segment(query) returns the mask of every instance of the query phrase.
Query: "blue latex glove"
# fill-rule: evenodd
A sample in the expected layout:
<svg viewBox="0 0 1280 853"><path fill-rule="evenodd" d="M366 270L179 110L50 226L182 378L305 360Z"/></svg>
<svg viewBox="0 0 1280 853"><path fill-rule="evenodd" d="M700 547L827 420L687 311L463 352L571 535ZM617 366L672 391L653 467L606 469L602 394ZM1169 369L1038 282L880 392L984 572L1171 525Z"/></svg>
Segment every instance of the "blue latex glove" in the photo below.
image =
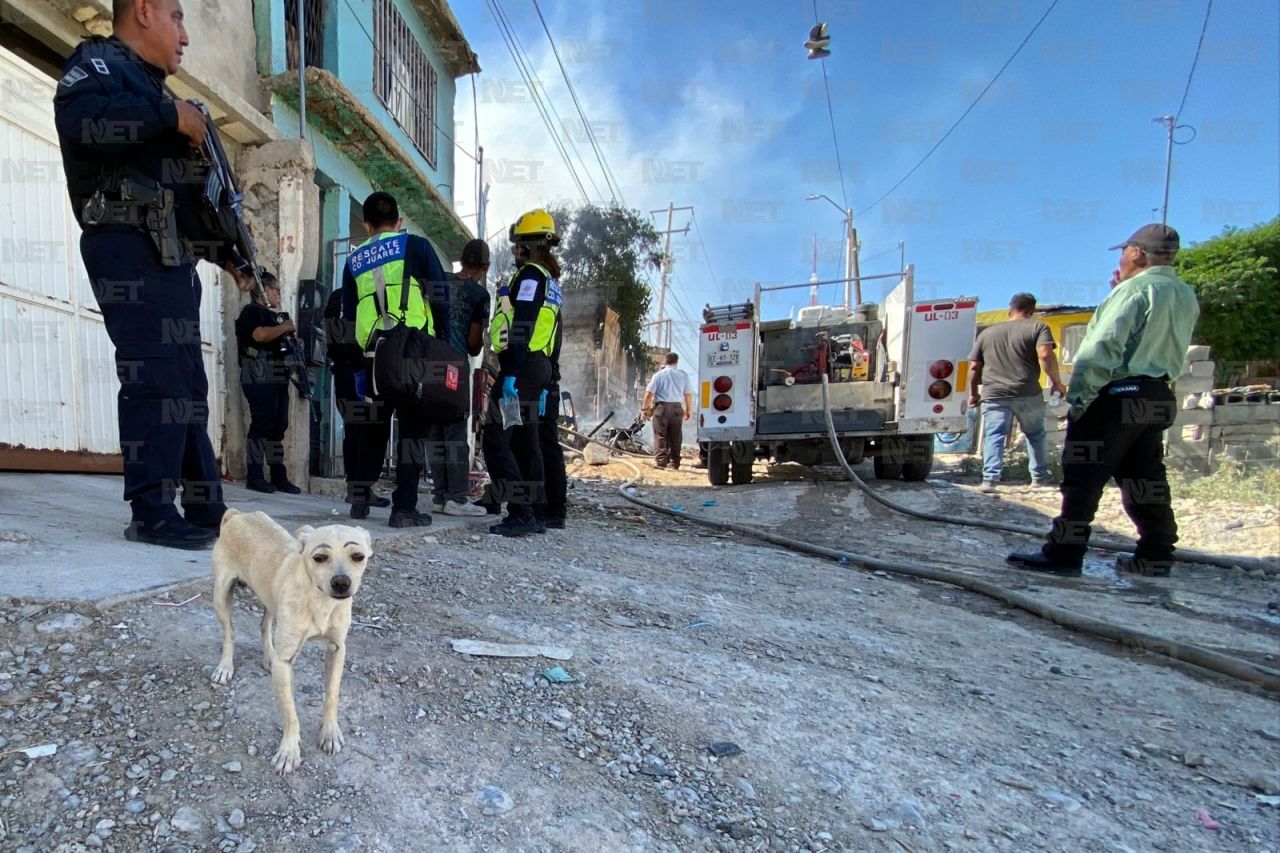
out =
<svg viewBox="0 0 1280 853"><path fill-rule="evenodd" d="M541 417L546 415L546 405L548 394L548 392L545 388L540 394L538 404L538 415Z"/></svg>
<svg viewBox="0 0 1280 853"><path fill-rule="evenodd" d="M354 383L356 396L361 399L366 398L367 370L354 371Z"/></svg>
<svg viewBox="0 0 1280 853"><path fill-rule="evenodd" d="M513 399L518 398L516 386L516 377L509 376L503 379L502 390L502 397Z"/></svg>

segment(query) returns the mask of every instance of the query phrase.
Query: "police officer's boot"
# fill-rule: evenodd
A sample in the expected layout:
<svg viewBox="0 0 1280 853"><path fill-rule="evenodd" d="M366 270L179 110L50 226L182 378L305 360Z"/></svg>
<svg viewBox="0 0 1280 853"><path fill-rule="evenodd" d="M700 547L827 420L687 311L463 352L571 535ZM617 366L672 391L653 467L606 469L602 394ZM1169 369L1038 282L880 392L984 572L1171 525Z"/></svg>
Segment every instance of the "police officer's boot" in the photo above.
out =
<svg viewBox="0 0 1280 853"><path fill-rule="evenodd" d="M393 508L388 522L390 527L395 528L420 527L430 526L432 522L432 515L414 511L410 511Z"/></svg>
<svg viewBox="0 0 1280 853"><path fill-rule="evenodd" d="M125 538L130 541L186 550L195 550L207 548L217 539L217 531L198 527L180 518L175 517L149 522L134 520L124 531Z"/></svg>

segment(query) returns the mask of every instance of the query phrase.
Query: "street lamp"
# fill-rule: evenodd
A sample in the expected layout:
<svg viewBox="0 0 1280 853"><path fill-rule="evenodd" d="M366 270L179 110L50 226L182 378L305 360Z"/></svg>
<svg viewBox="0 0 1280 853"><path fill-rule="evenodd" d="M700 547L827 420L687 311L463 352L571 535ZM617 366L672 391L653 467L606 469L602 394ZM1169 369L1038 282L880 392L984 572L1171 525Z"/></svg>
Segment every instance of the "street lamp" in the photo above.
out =
<svg viewBox="0 0 1280 853"><path fill-rule="evenodd" d="M845 279L844 301L847 309L854 310L861 302L861 294L858 257L858 244L852 208L843 208L827 195L818 193L807 196L806 201L825 200L841 212L846 224Z"/></svg>

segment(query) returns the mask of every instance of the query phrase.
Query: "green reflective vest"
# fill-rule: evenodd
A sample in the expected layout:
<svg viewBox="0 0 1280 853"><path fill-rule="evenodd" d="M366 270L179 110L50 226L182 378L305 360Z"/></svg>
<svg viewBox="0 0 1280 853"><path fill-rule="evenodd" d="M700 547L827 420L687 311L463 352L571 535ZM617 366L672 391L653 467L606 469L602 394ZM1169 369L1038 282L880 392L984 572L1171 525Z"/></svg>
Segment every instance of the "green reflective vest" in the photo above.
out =
<svg viewBox="0 0 1280 853"><path fill-rule="evenodd" d="M434 334L433 316L424 298L422 283L409 276L406 309L401 308L406 275L405 269L408 247L408 234L394 232L385 232L373 236L352 250L347 262L356 285L355 338L362 350L368 351L375 328L391 329L400 321L413 328L425 328L429 334Z"/></svg>
<svg viewBox="0 0 1280 853"><path fill-rule="evenodd" d="M542 273L546 280L546 292L544 302L539 312L529 346L529 352L538 352L550 356L554 350L559 331L559 316L563 303L562 291L556 279L543 266L527 261L506 284L500 286L497 293L498 299L496 311L490 327L490 336L492 348L495 354L500 353L507 348L510 329L514 315L514 307L511 290L518 287L524 266L530 266Z"/></svg>

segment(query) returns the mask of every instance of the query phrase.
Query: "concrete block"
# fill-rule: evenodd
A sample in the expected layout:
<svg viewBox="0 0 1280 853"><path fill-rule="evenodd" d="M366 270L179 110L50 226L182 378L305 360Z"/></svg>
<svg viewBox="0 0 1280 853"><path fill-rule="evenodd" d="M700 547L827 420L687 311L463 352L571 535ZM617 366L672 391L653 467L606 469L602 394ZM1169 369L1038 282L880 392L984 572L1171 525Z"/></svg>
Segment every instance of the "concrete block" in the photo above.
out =
<svg viewBox="0 0 1280 853"><path fill-rule="evenodd" d="M1180 396L1189 394L1204 393L1211 391L1213 387L1213 380L1212 376L1204 377L1198 377L1187 374L1178 378L1175 384L1175 393Z"/></svg>
<svg viewBox="0 0 1280 853"><path fill-rule="evenodd" d="M1209 360L1210 354L1210 347L1207 345L1192 345L1187 348L1186 362L1199 362Z"/></svg>
<svg viewBox="0 0 1280 853"><path fill-rule="evenodd" d="M1186 373L1193 377L1206 377L1212 379L1215 369L1215 362L1211 361L1199 361L1188 364Z"/></svg>
<svg viewBox="0 0 1280 853"><path fill-rule="evenodd" d="M1216 406L1214 410L1214 424L1219 426L1237 424L1266 423L1280 423L1280 405L1240 403L1236 404Z"/></svg>
<svg viewBox="0 0 1280 853"><path fill-rule="evenodd" d="M1179 410L1176 417L1174 425L1175 429L1181 426L1192 425L1207 425L1213 423L1213 414L1212 410L1197 409L1187 410Z"/></svg>
<svg viewBox="0 0 1280 853"><path fill-rule="evenodd" d="M1211 436L1216 437L1221 437L1225 439L1245 439L1265 442L1270 439L1280 439L1280 424L1253 423L1249 424L1215 425L1212 429Z"/></svg>

